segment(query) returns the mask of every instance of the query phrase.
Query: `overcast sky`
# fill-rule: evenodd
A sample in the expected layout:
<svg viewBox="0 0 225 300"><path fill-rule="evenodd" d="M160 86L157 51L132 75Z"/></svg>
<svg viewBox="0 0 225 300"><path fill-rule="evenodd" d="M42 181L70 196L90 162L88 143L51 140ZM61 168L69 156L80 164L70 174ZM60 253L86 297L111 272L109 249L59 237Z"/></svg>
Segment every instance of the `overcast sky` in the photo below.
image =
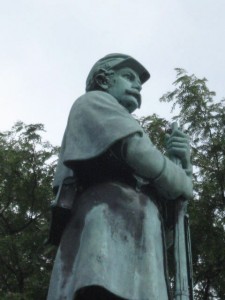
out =
<svg viewBox="0 0 225 300"><path fill-rule="evenodd" d="M26 123L44 123L47 132L46 138L55 145L59 145L65 128L69 111L72 104L77 97L84 93L86 77L91 67L98 59L107 54L117 52L129 54L141 62L151 72L151 78L143 87L143 106L136 114L140 116L156 113L161 117L171 118L169 106L158 101L163 94L171 89L176 74L174 68L179 67L183 68L199 77L206 77L208 81L208 86L218 94L216 99L221 100L225 95L225 0L49 0L0 0L0 99L1 103L0 112L0 131L8 130L16 121L20 120Z"/></svg>

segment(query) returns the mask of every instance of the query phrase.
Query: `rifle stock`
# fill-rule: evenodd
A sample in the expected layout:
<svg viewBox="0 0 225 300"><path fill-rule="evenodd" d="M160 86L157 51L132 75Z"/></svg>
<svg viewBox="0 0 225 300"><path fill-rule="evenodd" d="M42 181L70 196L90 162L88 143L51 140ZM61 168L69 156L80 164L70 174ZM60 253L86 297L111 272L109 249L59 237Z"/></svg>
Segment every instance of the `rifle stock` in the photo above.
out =
<svg viewBox="0 0 225 300"><path fill-rule="evenodd" d="M191 248L190 243L190 233L188 220L187 209L187 200L181 197L176 199L175 210L175 226L174 247L175 269L175 300L193 300L192 270ZM179 159L175 157L171 159L174 163L182 167ZM171 126L172 132L178 128L178 125L175 121Z"/></svg>

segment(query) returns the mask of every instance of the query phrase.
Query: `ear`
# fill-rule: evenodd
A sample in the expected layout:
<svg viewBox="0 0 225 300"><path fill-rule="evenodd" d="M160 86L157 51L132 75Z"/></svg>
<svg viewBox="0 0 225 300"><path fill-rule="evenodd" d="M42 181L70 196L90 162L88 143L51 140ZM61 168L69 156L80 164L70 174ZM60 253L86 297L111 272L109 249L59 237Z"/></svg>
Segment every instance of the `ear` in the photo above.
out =
<svg viewBox="0 0 225 300"><path fill-rule="evenodd" d="M103 74L98 74L95 78L95 80L98 86L101 87L102 90L107 90L109 86L109 82L107 76L106 76Z"/></svg>

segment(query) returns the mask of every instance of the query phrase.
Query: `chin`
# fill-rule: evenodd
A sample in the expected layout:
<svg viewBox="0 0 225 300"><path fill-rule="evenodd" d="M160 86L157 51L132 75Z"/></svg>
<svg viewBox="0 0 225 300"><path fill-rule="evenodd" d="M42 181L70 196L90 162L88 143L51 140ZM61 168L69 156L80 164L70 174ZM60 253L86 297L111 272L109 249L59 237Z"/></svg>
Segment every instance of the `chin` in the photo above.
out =
<svg viewBox="0 0 225 300"><path fill-rule="evenodd" d="M127 98L120 102L120 104L126 108L129 112L130 113L134 112L139 106L138 107L138 102L136 98L131 96L132 97L127 97Z"/></svg>
<svg viewBox="0 0 225 300"><path fill-rule="evenodd" d="M127 110L131 113L135 111L138 107L138 104L136 98L135 101L129 101L127 104Z"/></svg>
<svg viewBox="0 0 225 300"><path fill-rule="evenodd" d="M131 106L127 108L127 109L129 113L132 113L139 107L135 106Z"/></svg>

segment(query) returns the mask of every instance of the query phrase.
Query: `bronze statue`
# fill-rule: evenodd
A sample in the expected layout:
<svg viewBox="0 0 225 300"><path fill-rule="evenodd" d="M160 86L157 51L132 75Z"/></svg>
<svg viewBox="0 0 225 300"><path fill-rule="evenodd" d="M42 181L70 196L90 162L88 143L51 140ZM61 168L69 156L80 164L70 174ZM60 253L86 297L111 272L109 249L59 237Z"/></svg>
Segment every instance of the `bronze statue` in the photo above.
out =
<svg viewBox="0 0 225 300"><path fill-rule="evenodd" d="M165 252L164 232L160 208L164 200L174 200L180 197L190 199L192 195L191 169L189 143L187 136L176 128L167 139L168 155L179 157L182 166L177 165L157 150L131 113L141 105L141 97L140 93L142 86L150 77L148 71L137 61L128 55L120 54L110 54L99 60L90 71L86 83L86 93L75 101L72 107L63 139L62 146L54 182L54 188L57 194L53 209L53 216L50 241L59 245L49 288L48 300L74 299L79 300L114 300L118 299L137 300L169 300L169 291Z"/></svg>

